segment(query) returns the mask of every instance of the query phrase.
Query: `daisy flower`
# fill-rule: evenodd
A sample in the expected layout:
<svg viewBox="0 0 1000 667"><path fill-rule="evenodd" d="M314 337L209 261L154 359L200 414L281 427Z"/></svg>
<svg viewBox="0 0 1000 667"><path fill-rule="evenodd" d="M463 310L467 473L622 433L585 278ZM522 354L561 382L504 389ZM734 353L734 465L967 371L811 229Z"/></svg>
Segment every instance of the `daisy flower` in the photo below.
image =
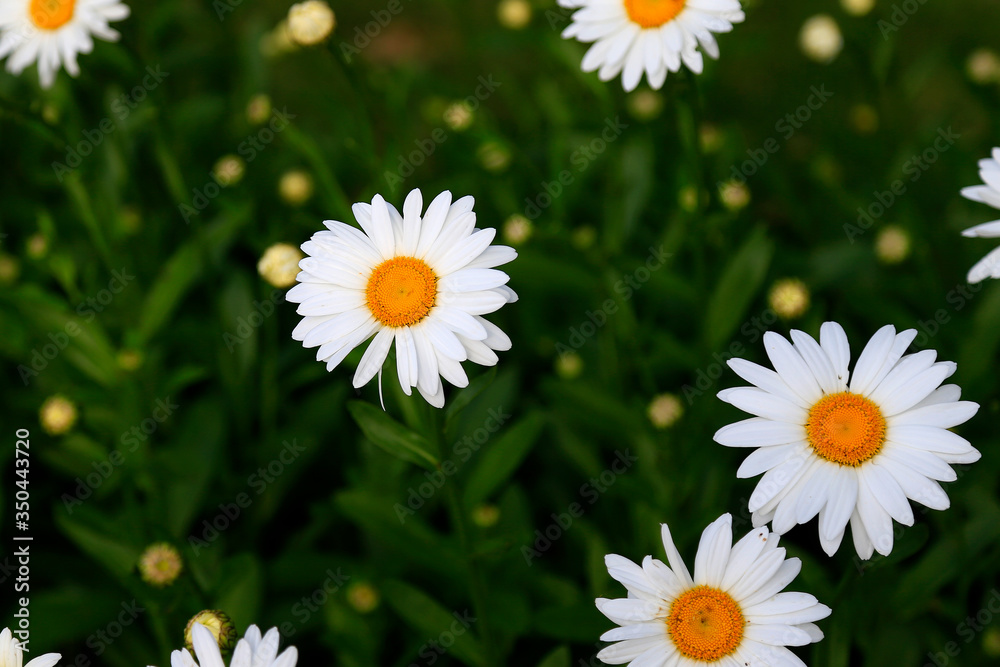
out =
<svg viewBox="0 0 1000 667"><path fill-rule="evenodd" d="M714 663L726 667L767 667L805 666L786 646L801 646L822 640L823 632L813 623L830 615L832 610L807 593L781 592L799 573L802 562L797 558L785 559L785 549L777 546L780 538L765 527L758 528L733 545L731 515L725 514L704 529L696 555L693 578L677 551L666 523L662 525L662 537L669 565L647 555L640 566L617 554L604 557L610 575L628 589L628 598L595 600L600 612L620 626L605 633L600 640L618 642L601 650L597 657L608 664L630 664L634 667L696 667Z"/></svg>
<svg viewBox="0 0 1000 667"><path fill-rule="evenodd" d="M938 481L954 481L958 476L948 464L968 464L980 459L980 453L950 429L973 417L979 404L960 400L960 387L940 384L958 368L953 362L937 362L933 349L903 355L918 333L913 329L897 333L890 324L875 332L849 375L850 347L842 326L831 321L822 325L819 342L800 331L791 330L792 343L772 331L764 335L764 345L775 371L741 359L730 359L729 366L741 377L756 386L722 390L719 398L756 417L720 428L714 439L724 446L760 448L749 455L736 473L742 479L765 473L748 501L755 527L772 521L772 531L780 534L819 515L819 539L828 555L837 552L849 521L858 556L869 559L874 550L887 556L893 547L893 520L912 526L914 518L908 498L936 510L948 509L950 502Z"/></svg>
<svg viewBox="0 0 1000 667"><path fill-rule="evenodd" d="M518 299L507 285L508 274L493 268L511 261L518 255L510 246L491 246L496 230L475 228L474 198L467 196L454 202L448 190L437 196L422 215L423 200L420 190L412 190L406 198L402 215L378 194L370 204L355 203L353 211L361 230L339 221L325 221L328 230L317 233L301 247L308 256L299 263L298 284L287 293L287 300L300 304L296 312L304 316L291 335L307 348L318 347L317 360L326 361L328 372L340 364L350 351L374 335L358 366L353 382L355 389L364 385L380 372L390 349L395 344L397 375L407 396L414 386L430 404L442 408L444 401L442 378L461 388L469 383L461 362L468 360L489 367L499 360L494 350L509 350L512 342L502 330L482 317Z"/></svg>
<svg viewBox="0 0 1000 667"><path fill-rule="evenodd" d="M980 176L985 184L963 188L961 192L962 196L973 201L984 203L994 208L1000 209L1000 148L993 148L992 158L980 160ZM968 283L977 283L987 278L1000 278L1000 248L996 248L973 266L967 277ZM1000 237L1000 219L972 227L963 231L962 236L990 238Z"/></svg>
<svg viewBox="0 0 1000 667"><path fill-rule="evenodd" d="M3 0L0 4L0 58L8 57L6 69L17 76L30 64L37 62L41 87L50 88L61 65L74 77L80 73L76 58L79 53L90 53L93 48L93 35L108 41L117 41L121 35L109 26L109 22L123 20L130 15L130 8L117 0Z"/></svg>
<svg viewBox="0 0 1000 667"><path fill-rule="evenodd" d="M629 92L636 88L644 72L651 87L658 90L663 84L668 72L678 72L682 64L698 75L703 70L703 58L698 46L714 59L720 54L713 33L728 32L745 18L739 0L558 0L562 7L580 9L572 15L572 22L563 32L561 36L587 43L593 42L582 62L584 72L598 71L601 81L608 81L621 74L624 89Z"/></svg>
<svg viewBox="0 0 1000 667"><path fill-rule="evenodd" d="M0 667L22 667L23 662L23 649L18 639L14 638L9 628L4 628L0 635ZM53 667L61 659L61 655L57 653L42 654L26 663L23 667Z"/></svg>
<svg viewBox="0 0 1000 667"><path fill-rule="evenodd" d="M297 649L293 646L278 654L279 640L280 636L277 628L272 628L262 637L257 625L251 625L243 637L237 643L230 662L230 667L295 667L297 660ZM200 623L194 623L191 630L192 640L197 661L186 648L173 651L171 655L171 667L225 667L217 639L210 630Z"/></svg>

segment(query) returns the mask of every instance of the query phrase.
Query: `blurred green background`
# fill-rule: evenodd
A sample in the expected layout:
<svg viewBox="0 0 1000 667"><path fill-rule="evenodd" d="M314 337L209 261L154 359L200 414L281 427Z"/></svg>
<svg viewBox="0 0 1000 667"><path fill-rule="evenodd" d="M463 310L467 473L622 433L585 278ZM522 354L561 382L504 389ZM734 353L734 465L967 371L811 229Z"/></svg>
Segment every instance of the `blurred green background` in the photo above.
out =
<svg viewBox="0 0 1000 667"><path fill-rule="evenodd" d="M287 49L275 31L290 3L169 0L134 4L119 44L98 42L76 81L61 73L53 90L40 91L33 66L20 79L0 72L0 138L5 162L0 189L0 344L4 445L0 449L0 562L13 553L14 431L31 429L31 655L59 650L64 665L165 666L193 613L223 608L240 628L279 626L303 664L367 665L510 664L556 667L594 664L599 635L613 625L595 610L593 598L625 595L602 566L605 553L663 556L658 523L667 521L689 563L705 524L732 511L739 535L750 528L745 503L757 481L734 478L744 454L713 443L715 430L745 416L713 395L741 381L719 362L735 353L765 364L761 332L799 328L816 336L823 320L842 322L856 354L878 327L919 328L918 344L960 364L953 380L983 409L958 431L984 453L947 488L953 508L919 515L913 528L899 528L893 555L860 564L848 538L833 559L821 553L814 523L794 529L781 543L805 565L794 585L833 607L824 642L796 651L810 666L995 664L1000 654L1000 622L986 606L1000 587L996 360L1000 334L1000 286L966 286L965 273L993 244L960 236L960 230L996 217L988 207L961 199L959 188L979 183L976 163L1000 142L1000 67L994 54L1000 5L981 1L878 4L867 16L852 16L833 0L746 3L747 21L719 39L722 55L702 76L671 75L662 91L629 94L578 69L586 46L559 38L569 13L543 0L524 8L490 1L406 0L383 28L388 2L332 3L339 23L326 46ZM454 474L433 474L392 456L363 435L347 407L352 400L378 406L376 382L355 393L350 382L361 349L331 374L289 335L299 318L257 271L257 260L274 243L302 244L329 218L352 222L349 205L381 193L398 206L412 187L475 196L479 225L496 227L521 256L507 268L520 301L491 316L515 341L494 371L467 365L474 387L448 393L441 446ZM146 584L136 569L141 552L154 542L172 542L185 559L181 579L162 590ZM805 56L799 34L807 19L822 12L839 24L844 48L828 63ZM390 417L420 432L432 421L418 401L403 401L393 373L385 376ZM68 432L50 436L39 421L42 404L56 394L74 403L79 416ZM308 201L290 203L278 190L288 170L307 171L316 187ZM202 201L220 157L240 155L243 176ZM871 210L898 179L906 190L864 230L857 209ZM814 87L833 94L795 128L786 117L808 103ZM290 120L268 143L261 131L272 119L259 94ZM3 572L0 611L11 619L13 576ZM650 420L649 403L663 392L661 421ZM943 150L933 142L949 128L959 136ZM477 618L467 631L451 617L468 612ZM644 266L659 252L670 256L651 273ZM747 185L723 184L742 169ZM931 148L934 164L913 162ZM888 32L895 11L907 21ZM622 474L607 471L634 456Z"/></svg>

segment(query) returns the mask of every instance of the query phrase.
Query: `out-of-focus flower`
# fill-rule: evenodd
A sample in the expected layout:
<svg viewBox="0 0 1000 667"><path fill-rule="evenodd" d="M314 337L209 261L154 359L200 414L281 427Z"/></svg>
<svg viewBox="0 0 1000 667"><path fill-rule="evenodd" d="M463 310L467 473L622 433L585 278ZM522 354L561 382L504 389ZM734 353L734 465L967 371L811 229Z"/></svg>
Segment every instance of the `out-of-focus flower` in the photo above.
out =
<svg viewBox="0 0 1000 667"><path fill-rule="evenodd" d="M320 0L308 0L294 5L289 10L287 20L288 32L293 42L306 46L318 44L327 39L335 27L336 22L334 12L327 3Z"/></svg>
<svg viewBox="0 0 1000 667"><path fill-rule="evenodd" d="M587 225L583 225L573 230L571 234L571 242L573 246L580 250L585 250L592 247L597 237L597 233L594 227Z"/></svg>
<svg viewBox="0 0 1000 667"><path fill-rule="evenodd" d="M505 221L502 228L502 237L504 241L514 246L522 245L529 240L533 232L533 225L525 216L518 214L514 214Z"/></svg>
<svg viewBox="0 0 1000 667"><path fill-rule="evenodd" d="M678 193L678 202L683 210L689 213L695 212L698 208L699 202L699 190L697 186L692 185L682 186Z"/></svg>
<svg viewBox="0 0 1000 667"><path fill-rule="evenodd" d="M680 400L675 394L666 393L655 396L648 406L647 413L648 417L653 425L659 429L664 429L668 428L674 424L682 417L684 410L683 405Z"/></svg>
<svg viewBox="0 0 1000 667"><path fill-rule="evenodd" d="M730 180L723 184L719 193L720 198L724 206L731 211L738 211L746 207L750 202L751 197L749 189L745 183L734 180Z"/></svg>
<svg viewBox="0 0 1000 667"><path fill-rule="evenodd" d="M268 121L271 116L272 110L272 105L271 98L265 94L257 94L248 102L246 110L246 116L249 123L253 125L260 125Z"/></svg>
<svg viewBox="0 0 1000 667"><path fill-rule="evenodd" d="M706 153L713 153L719 150L723 144L723 134L716 125L709 123L703 123L699 128L699 139L702 150Z"/></svg>
<svg viewBox="0 0 1000 667"><path fill-rule="evenodd" d="M47 254L49 249L49 242L45 235L41 233L35 233L27 239L26 250L29 257L36 260L44 258Z"/></svg>
<svg viewBox="0 0 1000 667"><path fill-rule="evenodd" d="M804 23L799 36L800 47L807 57L817 62L824 63L832 62L841 51L843 47L843 37L837 22L829 15L822 14L811 17Z"/></svg>
<svg viewBox="0 0 1000 667"><path fill-rule="evenodd" d="M237 640L237 633L235 625L229 616L221 610L204 610L192 617L187 624L185 631L185 646L187 650L196 652L200 661L206 663L205 667L210 667L209 655L214 657L215 653L225 653L231 651L235 647ZM210 650L206 651L207 655L203 655L203 650L207 648L215 648L214 652Z"/></svg>
<svg viewBox="0 0 1000 667"><path fill-rule="evenodd" d="M20 265L17 259L10 255L0 253L0 284L5 285L9 285L14 283L20 275Z"/></svg>
<svg viewBox="0 0 1000 667"><path fill-rule="evenodd" d="M481 145L477 153L480 162L485 169L494 173L503 171L509 166L511 159L510 151L503 145L496 141L488 141Z"/></svg>
<svg viewBox="0 0 1000 667"><path fill-rule="evenodd" d="M852 125L857 132L861 134L870 134L874 132L878 129L879 119L877 111L870 105L861 103L853 106L850 111L850 120Z"/></svg>
<svg viewBox="0 0 1000 667"><path fill-rule="evenodd" d="M278 243L269 247L262 256L258 263L258 271L262 278L275 287L284 288L294 285L299 271L299 262L305 257L301 250L292 245L284 243Z"/></svg>
<svg viewBox="0 0 1000 667"><path fill-rule="evenodd" d="M769 307L782 318L788 320L795 319L802 316L808 308L810 301L809 290L801 280L794 278L789 278L776 281L770 290L768 296Z"/></svg>
<svg viewBox="0 0 1000 667"><path fill-rule="evenodd" d="M161 588L173 584L179 576L183 568L183 562L180 554L174 546L168 543L156 543L146 548L140 557L139 564L139 569L142 579L152 586Z"/></svg>
<svg viewBox="0 0 1000 667"><path fill-rule="evenodd" d="M474 509L472 513L473 523L477 526L483 528L490 528L498 523L500 516L500 510L496 505L490 504L481 504Z"/></svg>
<svg viewBox="0 0 1000 667"><path fill-rule="evenodd" d="M530 23L532 15L532 8L530 4L527 0L502 0L498 6L498 18L501 25L509 29L518 30L522 29Z"/></svg>
<svg viewBox="0 0 1000 667"><path fill-rule="evenodd" d="M510 276L496 268L517 258L514 248L491 245L497 231L491 228L477 230L472 196L453 201L447 190L433 200L424 214L421 190L410 191L401 213L377 194L370 204L356 203L352 211L363 231L339 221L325 221L329 231L318 232L301 248L310 256L300 261L299 283L285 296L289 302L300 304L297 311L303 318L291 335L308 349L318 347L317 360L326 362L328 372L337 367L352 350L374 335L359 363L352 384L358 389L379 374L394 342L398 379L405 394L410 395L413 387L435 408L445 404L442 378L461 388L470 382L460 362L468 360L489 367L499 362L495 350L509 350L512 341L500 328L482 317L518 299L506 284Z"/></svg>
<svg viewBox="0 0 1000 667"><path fill-rule="evenodd" d="M44 88L51 87L60 68L64 67L71 76L76 77L80 71L77 61L78 54L90 52L93 48L93 35L112 43L120 38L120 34L109 26L110 22L123 20L130 15L130 7L116 0L5 0L0 6L0 58L7 57L6 70L18 76L28 66L37 61L40 84Z"/></svg>
<svg viewBox="0 0 1000 667"><path fill-rule="evenodd" d="M899 226L891 225L880 230L876 238L876 255L881 262L891 265L901 263L910 255L911 241L909 234Z"/></svg>
<svg viewBox="0 0 1000 667"><path fill-rule="evenodd" d="M583 360L577 352L567 351L559 354L556 360L555 369L557 375L563 379L570 380L576 379L582 374L584 366Z"/></svg>
<svg viewBox="0 0 1000 667"><path fill-rule="evenodd" d="M131 349L124 349L119 352L117 356L118 365L122 369L130 372L138 369L143 364L143 356L139 351Z"/></svg>
<svg viewBox="0 0 1000 667"><path fill-rule="evenodd" d="M651 88L658 89L664 84L668 72L678 72L682 64L697 75L703 71L703 56L699 48L714 59L720 53L713 33L728 32L745 18L739 0L714 0L710 2L697 3L681 0L558 0L562 7L578 9L562 36L593 44L584 57L581 68L586 72L597 71L601 81L608 81L621 74L623 88L628 92L635 90L644 73Z"/></svg>
<svg viewBox="0 0 1000 667"><path fill-rule="evenodd" d="M314 191L314 182L312 177L308 172L301 170L291 170L283 174L279 182L279 194L286 203L291 206L300 206L310 199Z"/></svg>
<svg viewBox="0 0 1000 667"><path fill-rule="evenodd" d="M626 99L626 104L630 114L639 120L644 121L648 121L654 119L660 115L664 106L664 101L662 96L658 93L654 91L646 89L642 89L630 93Z"/></svg>
<svg viewBox="0 0 1000 667"><path fill-rule="evenodd" d="M245 162L241 157L234 155L226 155L219 159L214 167L213 172L214 177L220 186L227 187L239 183L243 178L245 171Z"/></svg>
<svg viewBox="0 0 1000 667"><path fill-rule="evenodd" d="M78 413L75 404L61 395L54 395L45 400L40 410L40 421L43 428L50 435L61 435L70 431L77 421Z"/></svg>
<svg viewBox="0 0 1000 667"><path fill-rule="evenodd" d="M975 83L984 85L1000 81L1000 58L993 50L982 48L973 52L969 57L966 64L966 71L969 78Z"/></svg>
<svg viewBox="0 0 1000 667"><path fill-rule="evenodd" d="M357 582L350 585L347 590L346 594L347 600L351 607L361 614L366 614L372 612L379 606L380 600L380 596L377 590L370 584L366 582Z"/></svg>
<svg viewBox="0 0 1000 667"><path fill-rule="evenodd" d="M846 12L854 16L863 16L871 12L875 5L875 0L841 0L841 5Z"/></svg>
<svg viewBox="0 0 1000 667"><path fill-rule="evenodd" d="M53 653L40 655L23 665L23 656L24 650L18 639L14 637L10 629L5 627L0 634L0 667L23 667L43 667L54 667L61 658L61 654Z"/></svg>
<svg viewBox="0 0 1000 667"><path fill-rule="evenodd" d="M443 113L443 119L448 127L454 131L461 132L468 128L472 123L474 119L474 112L469 104L464 101L458 101L448 106Z"/></svg>

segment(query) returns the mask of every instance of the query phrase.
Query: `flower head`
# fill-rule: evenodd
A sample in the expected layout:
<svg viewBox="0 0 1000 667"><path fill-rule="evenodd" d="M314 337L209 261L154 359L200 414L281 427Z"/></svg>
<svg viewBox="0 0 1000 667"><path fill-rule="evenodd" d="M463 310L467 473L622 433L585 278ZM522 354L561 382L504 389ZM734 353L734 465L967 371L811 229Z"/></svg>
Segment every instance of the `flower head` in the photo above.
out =
<svg viewBox="0 0 1000 667"><path fill-rule="evenodd" d="M669 72L678 72L682 64L696 74L703 72L703 57L699 48L714 59L720 54L713 33L728 32L745 18L739 0L558 0L561 6L579 9L573 14L571 24L563 31L562 36L593 44L583 59L582 68L585 72L597 71L601 81L608 81L621 74L625 91L635 90L644 73L652 89L660 89Z"/></svg>
<svg viewBox="0 0 1000 667"><path fill-rule="evenodd" d="M336 22L334 12L327 3L320 0L307 0L294 5L290 8L287 19L287 29L292 41L301 45L309 46L318 44L326 39L334 29Z"/></svg>
<svg viewBox="0 0 1000 667"><path fill-rule="evenodd" d="M291 334L307 348L318 347L317 356L332 371L352 350L374 335L354 374L354 387L361 387L379 373L394 342L398 379L407 396L414 386L427 401L439 408L445 403L442 378L461 388L469 382L460 362L469 361L489 366L499 361L494 350L510 350L511 342L505 333L482 316L518 299L507 285L508 275L494 267L510 262L518 255L511 247L491 245L496 233L495 229L477 229L472 196L454 201L447 191L434 198L424 213L422 192L414 190L406 197L402 214L377 194L371 204L357 203L353 209L361 230L339 221L325 221L329 231L320 231L301 247L309 256L300 262L299 284L288 291L287 300L300 304L297 311L304 318Z"/></svg>
<svg viewBox="0 0 1000 667"><path fill-rule="evenodd" d="M799 36L800 46L806 56L815 61L822 63L828 63L835 59L843 47L843 37L837 22L829 15L822 14L811 17L804 23Z"/></svg>
<svg viewBox="0 0 1000 667"><path fill-rule="evenodd" d="M293 646L278 654L280 636L277 628L272 628L262 637L257 625L250 625L243 638L236 641L229 667L295 667L297 660L297 649ZM197 615L189 625L189 633L193 647L173 651L171 658L171 667L222 667L224 663L219 643L213 630L197 621ZM198 615L210 614L219 612L203 612ZM235 628L230 635L235 639ZM197 662L191 654L191 650L196 655Z"/></svg>
<svg viewBox="0 0 1000 667"><path fill-rule="evenodd" d="M298 271L298 263L305 257L300 250L294 246L284 243L277 243L267 248L259 261L257 266L259 274L270 284L278 288L286 288L295 284Z"/></svg>
<svg viewBox="0 0 1000 667"><path fill-rule="evenodd" d="M50 88L60 67L64 67L71 76L77 76L80 71L77 61L78 53L89 53L93 48L93 35L107 41L117 41L121 35L109 26L110 22L122 20L130 16L129 6L115 0L6 0L0 3L0 58L8 57L6 68L17 76L30 64L37 62L40 82L43 88Z"/></svg>
<svg viewBox="0 0 1000 667"><path fill-rule="evenodd" d="M727 513L708 526L701 536L692 576L676 548L666 523L662 525L662 538L669 565L647 555L640 565L613 553L604 558L610 575L628 589L628 598L595 600L599 611L620 626L605 633L600 640L616 642L597 653L606 664L663 665L690 667L703 664L738 665L788 665L801 664L785 646L799 646L822 640L823 632L813 623L827 617L832 611L809 594L783 591L802 569L798 558L785 559L785 549L778 547L779 537L764 527L752 531L733 546L732 517Z"/></svg>
<svg viewBox="0 0 1000 667"><path fill-rule="evenodd" d="M282 199L288 204L292 206L300 206L306 202L312 196L314 189L314 184L312 176L308 172L301 170L292 170L283 174L279 182L279 193Z"/></svg>
<svg viewBox="0 0 1000 667"><path fill-rule="evenodd" d="M808 308L810 298L808 288L800 279L789 278L776 281L768 293L769 307L784 319L795 319L802 316Z"/></svg>
<svg viewBox="0 0 1000 667"><path fill-rule="evenodd" d="M775 371L741 359L730 359L729 366L741 377L756 386L722 390L718 398L756 416L721 428L714 439L725 446L758 448L740 466L736 476L746 478L765 473L749 501L755 527L769 522L779 535L818 516L820 544L830 556L838 550L849 522L858 556L869 559L874 550L888 556L893 546L893 520L912 526L914 518L909 499L938 510L948 509L950 501L938 482L958 478L949 464L972 463L981 455L969 442L949 430L973 417L979 404L960 400L960 388L940 384L958 368L951 362L937 362L934 350L904 354L918 333L911 329L897 334L893 325L884 326L872 337L849 374L850 346L841 325L829 321L821 327L819 342L801 331L791 331L792 342L773 332L765 333L764 345Z"/></svg>
<svg viewBox="0 0 1000 667"><path fill-rule="evenodd" d="M966 187L961 190L962 197L1000 209L1000 148L994 148L991 157L979 161L980 175L984 185ZM1000 246L973 266L967 277L968 283L977 283L987 278L1000 278ZM962 234L967 237L978 237L991 238L1000 237L1000 219L964 230Z"/></svg>
<svg viewBox="0 0 1000 667"><path fill-rule="evenodd" d="M0 634L0 667L23 667L43 667L53 667L61 659L61 655L57 653L42 654L23 665L23 656L24 650L18 639L14 637L9 628L4 628Z"/></svg>
<svg viewBox="0 0 1000 667"><path fill-rule="evenodd" d="M180 554L174 546L168 543L158 543L147 547L140 557L139 570L143 580L155 587L165 587L174 583L183 569L183 562Z"/></svg>
<svg viewBox="0 0 1000 667"><path fill-rule="evenodd" d="M54 395L45 400L40 410L40 421L44 430L51 435L61 435L70 431L76 423L78 416L78 412L74 403L60 395Z"/></svg>
<svg viewBox="0 0 1000 667"><path fill-rule="evenodd" d="M228 652L232 650L236 641L237 634L235 625L229 616L221 610L203 610L190 619L185 630L185 646L190 650L196 650L199 633L206 629L212 638L212 642L216 648L223 652ZM199 653L199 659L205 660Z"/></svg>
<svg viewBox="0 0 1000 667"><path fill-rule="evenodd" d="M654 397L647 409L647 415L653 425L659 429L664 429L668 428L677 422L682 416L684 412L683 406L680 400L675 394L665 393Z"/></svg>

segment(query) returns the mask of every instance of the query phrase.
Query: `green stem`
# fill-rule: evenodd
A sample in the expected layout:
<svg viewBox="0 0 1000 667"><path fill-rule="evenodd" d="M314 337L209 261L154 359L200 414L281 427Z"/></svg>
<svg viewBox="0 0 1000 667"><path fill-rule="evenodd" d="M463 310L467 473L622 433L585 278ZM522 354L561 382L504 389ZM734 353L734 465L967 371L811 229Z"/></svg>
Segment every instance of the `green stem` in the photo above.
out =
<svg viewBox="0 0 1000 667"><path fill-rule="evenodd" d="M445 493L451 524L458 537L470 582L472 602L479 625L484 647L485 659L485 667L500 667L501 663L498 648L489 618L488 592L482 572L478 565L478 560L473 550L467 516L460 501L454 482L445 484ZM445 438L442 421L438 411L434 410L428 419L428 429L436 446L439 457L442 461L445 454L443 445Z"/></svg>

